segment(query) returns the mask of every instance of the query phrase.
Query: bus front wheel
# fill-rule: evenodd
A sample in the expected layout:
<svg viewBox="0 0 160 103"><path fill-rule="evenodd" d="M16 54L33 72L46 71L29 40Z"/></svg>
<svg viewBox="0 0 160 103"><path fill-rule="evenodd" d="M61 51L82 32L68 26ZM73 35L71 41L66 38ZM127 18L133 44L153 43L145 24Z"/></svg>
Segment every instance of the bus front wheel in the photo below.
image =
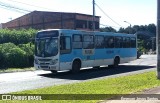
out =
<svg viewBox="0 0 160 103"><path fill-rule="evenodd" d="M81 67L81 63L77 60L73 62L72 68L71 72L74 73L78 73L79 72Z"/></svg>

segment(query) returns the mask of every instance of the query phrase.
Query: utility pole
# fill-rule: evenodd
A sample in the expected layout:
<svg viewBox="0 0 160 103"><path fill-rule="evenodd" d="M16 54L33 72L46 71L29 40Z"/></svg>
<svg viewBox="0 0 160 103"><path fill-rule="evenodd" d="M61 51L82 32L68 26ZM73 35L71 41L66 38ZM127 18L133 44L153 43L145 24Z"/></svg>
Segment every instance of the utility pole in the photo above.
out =
<svg viewBox="0 0 160 103"><path fill-rule="evenodd" d="M95 31L95 0L93 0L93 15L92 26L92 30Z"/></svg>
<svg viewBox="0 0 160 103"><path fill-rule="evenodd" d="M156 49L157 55L157 78L160 79L160 0L157 0L157 28L156 41L156 45L157 49L156 47L157 51Z"/></svg>

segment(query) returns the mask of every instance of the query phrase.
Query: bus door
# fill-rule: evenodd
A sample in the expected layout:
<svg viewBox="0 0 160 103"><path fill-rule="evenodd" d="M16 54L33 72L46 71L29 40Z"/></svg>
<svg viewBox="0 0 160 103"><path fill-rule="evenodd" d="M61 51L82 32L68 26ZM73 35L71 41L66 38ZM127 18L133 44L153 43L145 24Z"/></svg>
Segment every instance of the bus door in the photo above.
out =
<svg viewBox="0 0 160 103"><path fill-rule="evenodd" d="M94 62L94 52L95 54L94 47L94 36L92 35L84 35L83 38L83 48L82 52L83 56L83 64L87 67L92 67Z"/></svg>

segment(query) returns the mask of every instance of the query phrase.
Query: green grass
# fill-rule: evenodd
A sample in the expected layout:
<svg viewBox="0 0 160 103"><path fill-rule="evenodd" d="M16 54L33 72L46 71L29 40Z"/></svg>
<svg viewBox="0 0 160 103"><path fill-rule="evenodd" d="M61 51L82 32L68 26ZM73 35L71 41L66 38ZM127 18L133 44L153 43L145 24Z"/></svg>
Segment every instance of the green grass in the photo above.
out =
<svg viewBox="0 0 160 103"><path fill-rule="evenodd" d="M23 91L21 92L16 92L16 94L121 94L136 93L142 91L142 90L155 87L160 86L160 80L158 80L156 76L156 72L155 71L153 72L149 72L141 74L131 75L127 76L123 76L115 78L109 78L97 80L92 80L79 83L70 84L57 86L48 87L39 89ZM59 103L60 102L72 102L70 103L78 102L85 103L83 102L90 103L98 102L98 100L69 100L65 101L63 100L59 101L57 100L51 101ZM13 103L20 103L23 101L9 101L8 103L12 102ZM39 102L48 103L51 103L52 102L47 100ZM31 101L26 101L23 103L30 103ZM32 101L34 103L40 103L38 102L40 101ZM103 100L110 97L105 97L107 98L102 98L102 100Z"/></svg>
<svg viewBox="0 0 160 103"><path fill-rule="evenodd" d="M29 67L31 68L10 68L4 69L0 69L0 73L4 73L13 72L17 72L30 71L34 71L36 69L33 67Z"/></svg>

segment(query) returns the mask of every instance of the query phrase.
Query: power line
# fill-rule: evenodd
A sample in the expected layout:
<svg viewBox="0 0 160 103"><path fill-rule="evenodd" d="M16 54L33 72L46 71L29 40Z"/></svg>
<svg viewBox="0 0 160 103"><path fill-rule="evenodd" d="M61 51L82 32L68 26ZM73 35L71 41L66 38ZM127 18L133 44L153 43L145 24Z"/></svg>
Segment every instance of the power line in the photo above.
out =
<svg viewBox="0 0 160 103"><path fill-rule="evenodd" d="M19 10L9 8L5 6L2 6L0 3L0 8L6 9L7 10L16 12L21 13L25 14L23 13L27 13Z"/></svg>
<svg viewBox="0 0 160 103"><path fill-rule="evenodd" d="M7 0L9 1L17 3L26 5L34 7L40 8L48 10L53 10L51 9L39 6L26 3L13 0ZM55 11L55 10L54 9L54 11Z"/></svg>
<svg viewBox="0 0 160 103"><path fill-rule="evenodd" d="M9 10L12 10L13 12L13 10L17 12L22 12L20 13L24 12L22 13L27 12L31 12L31 11L17 7L14 6L6 3L0 2L0 6L4 8L5 10L5 8Z"/></svg>
<svg viewBox="0 0 160 103"><path fill-rule="evenodd" d="M105 12L104 11L100 6L99 7L97 3L94 4L107 16L112 22L113 22L121 27L123 26L121 25L114 20Z"/></svg>
<svg viewBox="0 0 160 103"><path fill-rule="evenodd" d="M108 27L116 28L119 29L119 27L107 25L105 24L100 24L100 25Z"/></svg>

